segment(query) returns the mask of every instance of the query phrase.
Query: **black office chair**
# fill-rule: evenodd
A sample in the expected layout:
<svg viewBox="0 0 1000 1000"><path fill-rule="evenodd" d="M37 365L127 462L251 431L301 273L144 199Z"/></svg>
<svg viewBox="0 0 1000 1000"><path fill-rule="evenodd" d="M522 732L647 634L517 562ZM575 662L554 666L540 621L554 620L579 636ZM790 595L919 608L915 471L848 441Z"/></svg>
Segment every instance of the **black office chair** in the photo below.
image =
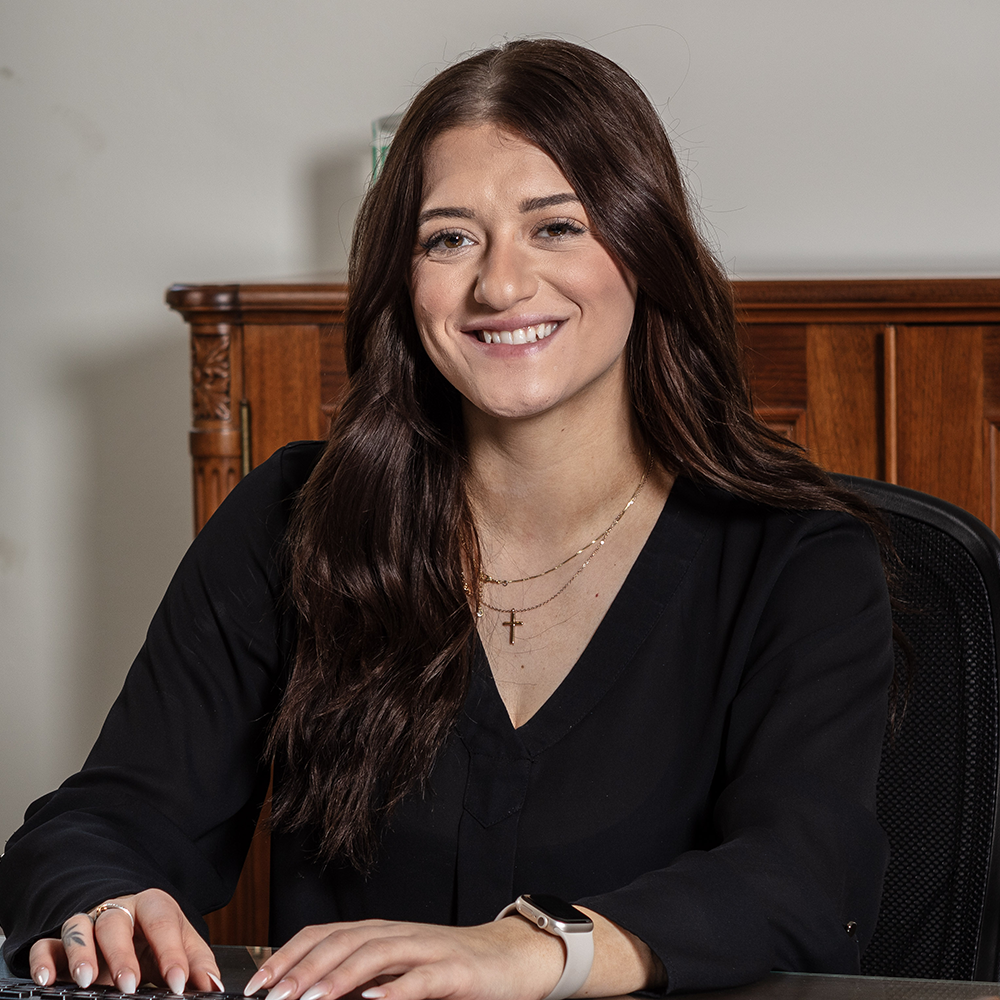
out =
<svg viewBox="0 0 1000 1000"><path fill-rule="evenodd" d="M1000 647L1000 539L969 513L934 497L876 481L838 475L838 481L868 498L884 514L905 569L899 594L905 604L893 614L913 649L915 672L902 723L896 735L886 734L877 797L879 819L888 835L892 852L877 927L861 963L864 974L898 977L998 980L1000 953L1000 863L998 856L998 760L1000 756L1000 695L997 654Z"/></svg>

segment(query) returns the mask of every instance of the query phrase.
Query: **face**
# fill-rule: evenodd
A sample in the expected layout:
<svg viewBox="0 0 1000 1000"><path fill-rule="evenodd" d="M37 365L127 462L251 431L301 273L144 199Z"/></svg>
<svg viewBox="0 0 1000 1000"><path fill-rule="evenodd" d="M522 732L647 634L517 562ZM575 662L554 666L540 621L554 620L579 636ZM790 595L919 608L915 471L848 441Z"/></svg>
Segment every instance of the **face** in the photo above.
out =
<svg viewBox="0 0 1000 1000"><path fill-rule="evenodd" d="M595 237L585 210L555 162L539 148L522 139L485 125L452 129L434 140L427 154L417 241L410 282L412 306L422 343L433 363L476 411L492 418L514 419L531 417L569 407L600 420L609 408L626 406L624 349L634 313L635 286Z"/></svg>

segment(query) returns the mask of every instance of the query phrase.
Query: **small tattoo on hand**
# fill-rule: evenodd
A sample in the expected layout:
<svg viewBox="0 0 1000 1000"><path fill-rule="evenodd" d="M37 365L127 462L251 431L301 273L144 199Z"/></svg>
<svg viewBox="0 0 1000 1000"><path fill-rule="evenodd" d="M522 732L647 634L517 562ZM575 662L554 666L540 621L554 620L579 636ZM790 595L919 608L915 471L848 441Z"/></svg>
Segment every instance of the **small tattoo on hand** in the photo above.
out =
<svg viewBox="0 0 1000 1000"><path fill-rule="evenodd" d="M85 939L78 929L76 924L73 924L68 927L64 928L62 935L63 947L67 947L71 944L76 945L81 947L86 945Z"/></svg>

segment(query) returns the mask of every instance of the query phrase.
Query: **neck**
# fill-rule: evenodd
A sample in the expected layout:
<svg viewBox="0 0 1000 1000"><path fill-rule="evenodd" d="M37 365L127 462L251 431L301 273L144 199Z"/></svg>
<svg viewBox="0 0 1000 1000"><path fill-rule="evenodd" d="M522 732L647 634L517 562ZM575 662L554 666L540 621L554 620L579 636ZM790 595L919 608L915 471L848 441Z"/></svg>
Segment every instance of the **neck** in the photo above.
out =
<svg viewBox="0 0 1000 1000"><path fill-rule="evenodd" d="M579 545L604 530L634 490L645 468L647 454L634 425L630 408L621 407L612 420L582 422L553 419L548 415L520 420L490 420L478 412L466 414L470 465L469 494L487 563L495 565L497 559L536 562Z"/></svg>

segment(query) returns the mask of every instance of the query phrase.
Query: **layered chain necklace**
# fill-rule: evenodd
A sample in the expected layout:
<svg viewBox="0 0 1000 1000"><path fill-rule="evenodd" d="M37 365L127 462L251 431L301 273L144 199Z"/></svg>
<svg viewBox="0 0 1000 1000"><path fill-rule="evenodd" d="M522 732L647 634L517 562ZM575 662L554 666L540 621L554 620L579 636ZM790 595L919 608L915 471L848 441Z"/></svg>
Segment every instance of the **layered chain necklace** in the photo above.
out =
<svg viewBox="0 0 1000 1000"><path fill-rule="evenodd" d="M640 480L629 500L604 531L558 563L546 570L519 578L501 579L484 572L479 573L479 583L505 587L511 584L523 583L544 577L558 570L584 554L588 553L581 565L557 591L545 600L520 609L497 607L477 598L476 616L483 617L483 608L510 616L500 624L509 629L509 644L515 644L515 628L524 624L518 616L538 609L548 604L561 595L578 576L583 573L593 558L601 549L611 532L627 511L635 503L647 480L652 464L652 454L650 453ZM469 593L467 585L464 590Z"/></svg>

